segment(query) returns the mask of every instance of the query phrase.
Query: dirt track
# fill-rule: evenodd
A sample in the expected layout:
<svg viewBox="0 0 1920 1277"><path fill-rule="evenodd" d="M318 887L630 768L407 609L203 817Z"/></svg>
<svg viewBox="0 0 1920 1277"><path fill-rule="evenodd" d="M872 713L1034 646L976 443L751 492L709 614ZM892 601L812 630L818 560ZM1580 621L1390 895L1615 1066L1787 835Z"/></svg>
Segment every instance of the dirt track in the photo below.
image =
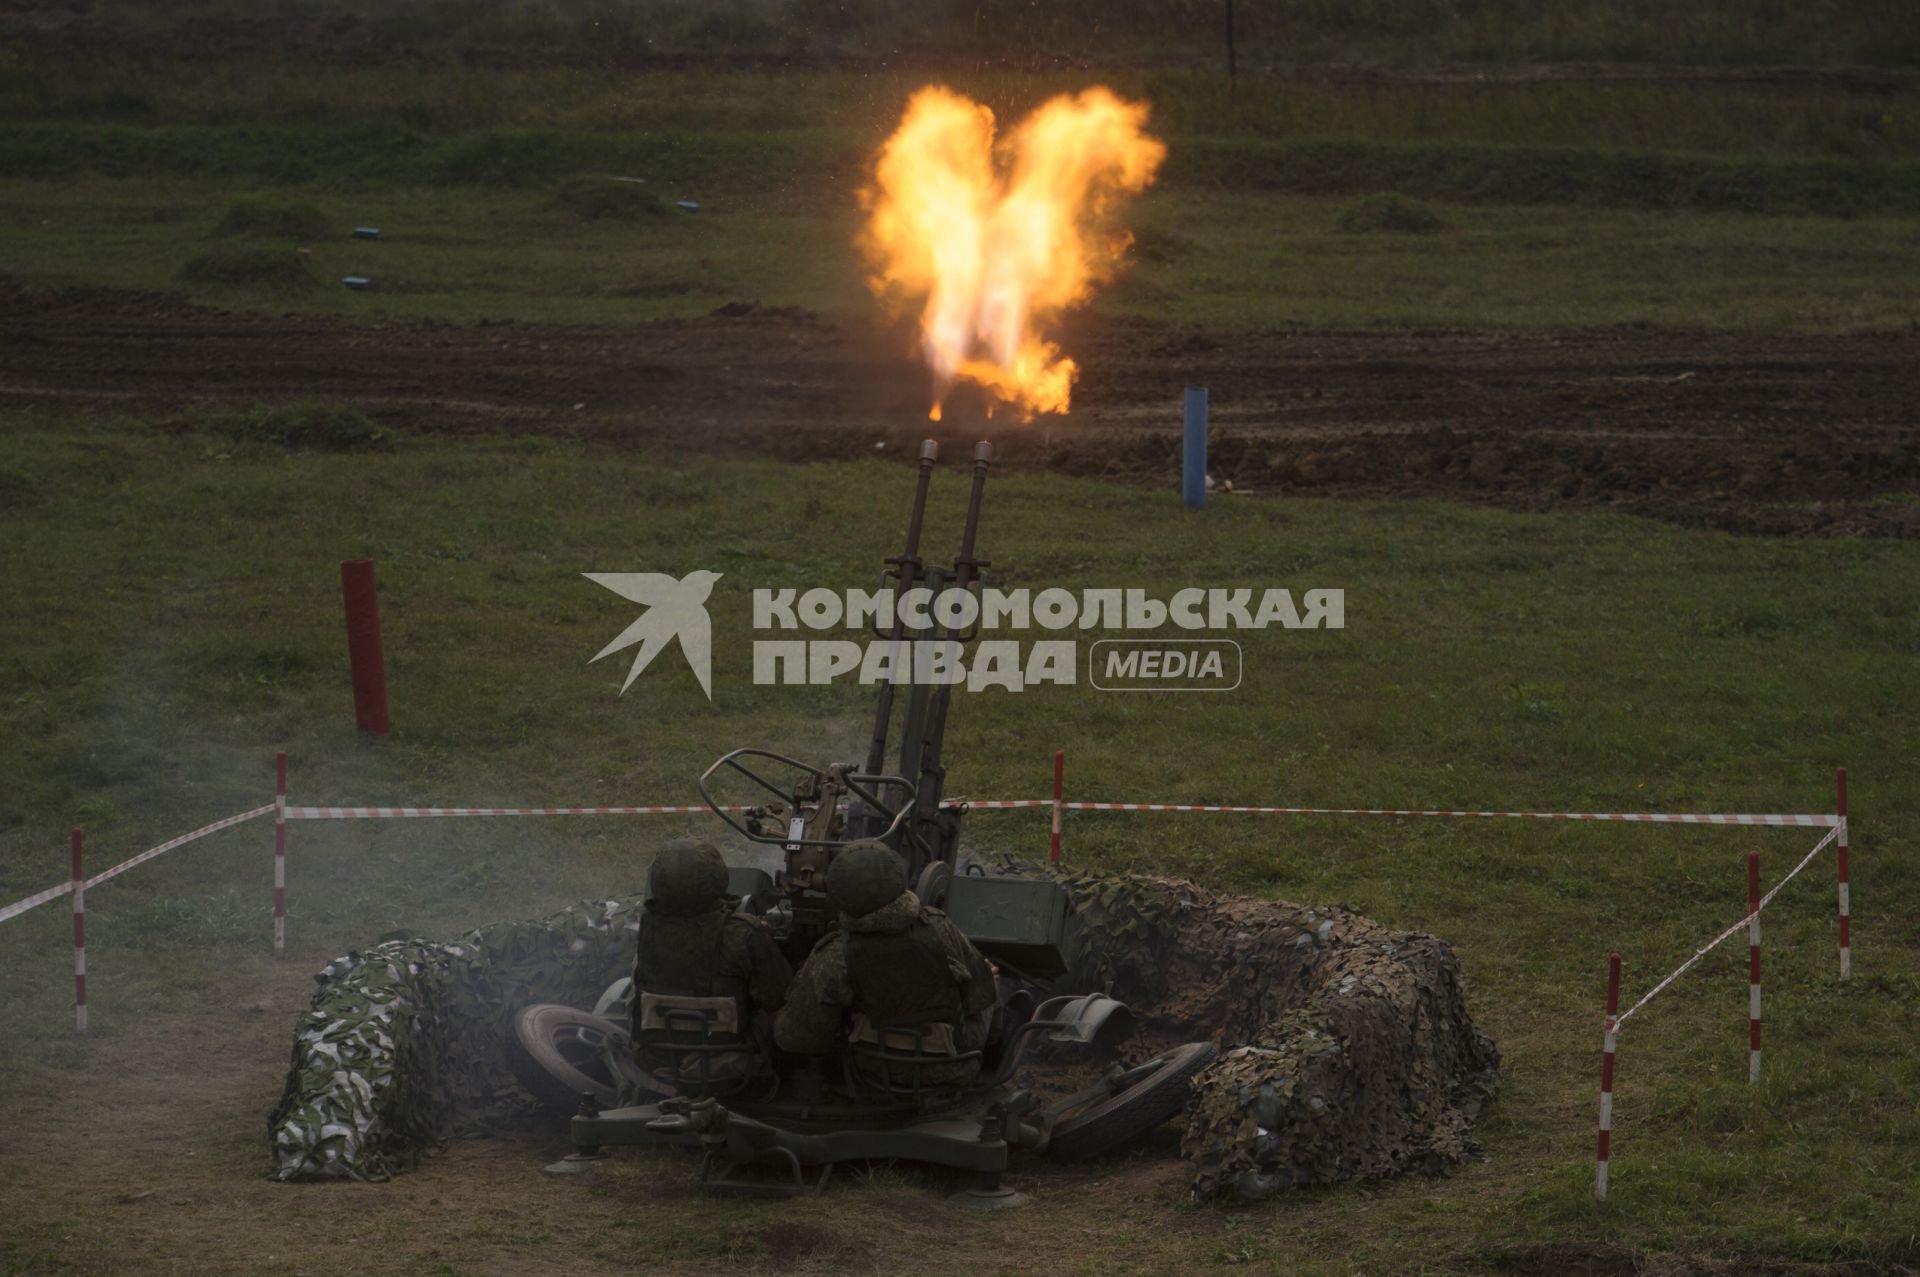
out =
<svg viewBox="0 0 1920 1277"><path fill-rule="evenodd" d="M1154 484L1176 480L1181 387L1207 384L1214 403L1214 475L1258 494L1443 497L1519 508L1608 507L1747 533L1920 536L1920 331L1824 336L1601 330L1566 332L1213 332L1141 321L1081 319L1062 344L1082 365L1072 417L1025 426L993 421L985 431L1010 465ZM399 323L367 328L319 318L236 315L196 308L171 295L93 289L35 290L0 278L0 403L99 402L158 408L195 400L337 399L421 430L512 429L798 458L872 456L879 441L900 453L926 433L927 382L901 334L838 326L802 311L733 304L705 318L627 328ZM957 442L981 435L979 403L958 396L934 434Z"/></svg>

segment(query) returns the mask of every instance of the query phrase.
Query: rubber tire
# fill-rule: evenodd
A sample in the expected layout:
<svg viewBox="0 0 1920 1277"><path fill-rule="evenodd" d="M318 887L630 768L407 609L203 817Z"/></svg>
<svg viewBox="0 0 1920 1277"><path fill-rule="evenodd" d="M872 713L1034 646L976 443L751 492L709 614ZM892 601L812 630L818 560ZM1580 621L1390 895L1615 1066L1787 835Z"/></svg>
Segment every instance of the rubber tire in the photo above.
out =
<svg viewBox="0 0 1920 1277"><path fill-rule="evenodd" d="M951 866L943 862L933 861L924 867L915 886L915 893L924 905L936 908L944 908L949 887L954 876Z"/></svg>
<svg viewBox="0 0 1920 1277"><path fill-rule="evenodd" d="M561 1116L571 1117L578 1111L582 1092L591 1093L603 1109L618 1104L618 1082L598 1070L592 1074L579 1068L555 1042L561 1034L596 1034L626 1042L627 1030L611 1021L561 1004L534 1004L515 1013L506 1047L507 1059L515 1075L545 1108Z"/></svg>
<svg viewBox="0 0 1920 1277"><path fill-rule="evenodd" d="M1185 1106L1193 1077L1215 1057L1215 1047L1209 1042L1192 1042L1178 1047L1160 1056L1161 1066L1122 1092L1074 1112L1054 1127L1047 1149L1049 1155L1067 1162L1089 1160L1121 1149L1175 1115Z"/></svg>

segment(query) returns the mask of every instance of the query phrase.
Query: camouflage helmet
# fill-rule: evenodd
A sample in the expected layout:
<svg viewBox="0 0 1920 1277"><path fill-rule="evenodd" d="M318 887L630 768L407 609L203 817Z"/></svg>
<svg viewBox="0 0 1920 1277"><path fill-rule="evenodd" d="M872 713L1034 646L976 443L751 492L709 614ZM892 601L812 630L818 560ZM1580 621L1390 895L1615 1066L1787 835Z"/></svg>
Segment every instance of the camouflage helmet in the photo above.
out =
<svg viewBox="0 0 1920 1277"><path fill-rule="evenodd" d="M826 880L826 891L829 901L838 912L857 918L869 914L892 902L907 890L904 864L899 854L877 839L851 843L841 850L830 865Z"/></svg>
<svg viewBox="0 0 1920 1277"><path fill-rule="evenodd" d="M689 836L670 840L657 855L650 873L649 886L652 905L662 913L677 916L698 914L712 908L725 893L728 885L728 870L720 852L712 843Z"/></svg>

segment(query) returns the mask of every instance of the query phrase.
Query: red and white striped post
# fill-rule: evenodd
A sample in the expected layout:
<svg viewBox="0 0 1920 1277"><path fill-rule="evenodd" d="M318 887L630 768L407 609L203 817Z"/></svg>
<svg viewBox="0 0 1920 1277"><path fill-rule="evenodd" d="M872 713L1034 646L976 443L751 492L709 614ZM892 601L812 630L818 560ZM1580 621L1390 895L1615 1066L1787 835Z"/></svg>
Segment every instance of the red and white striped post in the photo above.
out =
<svg viewBox="0 0 1920 1277"><path fill-rule="evenodd" d="M286 773L287 755L285 751L278 751L276 758L275 838L274 875L274 951L276 957L284 957L285 920L286 796L287 792Z"/></svg>
<svg viewBox="0 0 1920 1277"><path fill-rule="evenodd" d="M1836 813L1841 822L1836 842L1839 942L1839 977L1844 980L1850 977L1850 910L1849 877L1847 773L1844 767L1836 769Z"/></svg>
<svg viewBox="0 0 1920 1277"><path fill-rule="evenodd" d="M1595 1188L1596 1200L1604 1201L1607 1196L1612 1120L1612 1107L1621 965L1621 956L1616 952L1610 955L1608 977L1606 1026L1603 1041L1603 1060L1600 1093Z"/></svg>
<svg viewBox="0 0 1920 1277"><path fill-rule="evenodd" d="M1053 761L1053 791L1050 857L1050 863L1059 864L1061 857L1061 841L1063 786L1063 770L1064 750L1056 750Z"/></svg>
<svg viewBox="0 0 1920 1277"><path fill-rule="evenodd" d="M80 827L72 827L70 831L73 911L75 1015L76 1031L84 1033L88 1027L84 914L84 897L85 879L83 861L83 835Z"/></svg>
<svg viewBox="0 0 1920 1277"><path fill-rule="evenodd" d="M1761 1061L1761 941L1759 852L1750 850L1747 859L1747 875L1749 910L1750 967L1749 1082L1758 1082Z"/></svg>

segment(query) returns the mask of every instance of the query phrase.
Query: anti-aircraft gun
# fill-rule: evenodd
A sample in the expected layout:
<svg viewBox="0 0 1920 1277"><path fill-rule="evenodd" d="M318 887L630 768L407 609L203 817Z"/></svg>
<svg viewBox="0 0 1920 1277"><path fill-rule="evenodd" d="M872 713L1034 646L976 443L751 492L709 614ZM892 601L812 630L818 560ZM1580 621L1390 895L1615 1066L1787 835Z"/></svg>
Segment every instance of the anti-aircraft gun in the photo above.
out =
<svg viewBox="0 0 1920 1277"><path fill-rule="evenodd" d="M985 567L975 548L992 450L977 446L961 547L950 567L924 564L920 544L937 445L923 442L903 553L887 560L879 583L896 604L874 631L890 652L889 679L879 685L870 746L864 762L817 765L764 749L738 748L712 763L698 782L706 803L744 839L780 851L779 872L731 867L730 889L745 910L761 916L797 965L837 921L825 894L827 868L850 842L878 838L899 854L917 895L944 912L996 964L1004 1032L967 1056L978 1068L961 1081L940 1081L961 1057L909 1029L887 1028L874 1039L850 1038L844 1049L880 1066L882 1081L861 1083L851 1069L839 1088L810 1066L786 1068L739 1021L734 1000L640 992L641 1030L650 1034L652 1066L637 1060L626 1028L636 996L629 979L615 982L591 1013L553 1004L526 1006L514 1016L515 1069L529 1088L563 1111L579 1103L569 1129L577 1152L547 1169L557 1174L590 1168L614 1145L702 1149L701 1184L716 1193L782 1197L819 1190L837 1162L898 1158L950 1167L976 1177L966 1200L992 1206L1019 1200L998 1181L1015 1151L1041 1152L1070 1161L1121 1148L1182 1108L1190 1080L1215 1054L1209 1042L1191 1042L1129 1067L1113 1057L1133 1018L1127 1007L1100 992L1060 993L1044 987L1070 969L1075 931L1068 893L1055 880L994 872L967 861L958 848L963 805L946 803L944 746L953 682L928 677L935 668L955 671L976 630L931 604L945 592L978 594ZM1086 1050L1106 1066L1092 1083L1047 1103L1017 1080L1026 1045L1040 1041ZM727 776L745 780L764 800L743 811L716 787Z"/></svg>
<svg viewBox="0 0 1920 1277"><path fill-rule="evenodd" d="M883 840L901 856L909 882L923 902L943 908L985 954L1024 978L1039 982L1065 973L1072 958L1072 918L1066 891L1053 882L969 873L958 848L963 805L945 803L945 738L954 682L930 676L937 669L956 669L978 626L961 624L967 609L937 607L938 599L979 594L988 563L976 550L992 450L984 440L974 449L969 499L958 553L949 566L923 563L921 547L928 493L938 454L936 440L921 444L903 551L885 561L878 591L894 605L874 623L873 637L888 644L888 678L879 684L869 749L864 764L817 765L759 748L736 749L717 760L700 778L701 794L718 816L749 841L781 849L785 863L777 876L735 869L733 888L745 900L760 905L796 963L834 923L824 890L827 869L842 846L861 839ZM772 798L736 815L716 792L716 782L730 772Z"/></svg>

